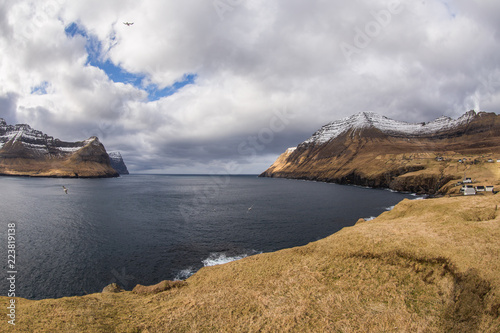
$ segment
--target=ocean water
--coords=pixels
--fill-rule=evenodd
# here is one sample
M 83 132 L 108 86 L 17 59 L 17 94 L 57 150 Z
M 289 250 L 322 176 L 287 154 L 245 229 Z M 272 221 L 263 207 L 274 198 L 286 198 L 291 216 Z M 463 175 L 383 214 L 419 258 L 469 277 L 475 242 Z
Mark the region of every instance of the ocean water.
M 251 255 L 302 245 L 325 237 L 347 226 L 353 225 L 358 219 L 377 216 L 405 198 L 417 198 L 410 194 L 394 193 L 390 191 L 294 180 L 262 178 L 254 176 L 196 176 L 131 175 L 110 179 L 48 179 L 0 177 L 0 251 L 3 255 L 1 268 L 3 276 L 7 276 L 7 224 L 16 223 L 16 296 L 32 299 L 53 298 L 99 292 L 107 285 L 116 282 L 129 291 L 137 284 L 150 285 L 166 279 L 185 279 L 202 267 L 221 264 Z M 6 296 L 8 291 L 7 279 L 2 278 L 0 294 Z M 64 193 L 62 186 L 68 188 L 68 194 Z

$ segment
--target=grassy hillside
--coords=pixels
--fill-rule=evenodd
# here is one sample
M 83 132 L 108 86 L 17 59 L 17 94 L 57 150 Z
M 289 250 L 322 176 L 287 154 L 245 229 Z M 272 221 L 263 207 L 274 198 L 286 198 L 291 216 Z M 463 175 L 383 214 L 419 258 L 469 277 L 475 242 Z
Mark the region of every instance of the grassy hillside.
M 466 114 L 468 118 L 467 122 L 448 127 L 444 126 L 430 134 L 417 134 L 409 129 L 405 131 L 391 130 L 391 126 L 383 127 L 392 121 L 363 113 L 361 117 L 353 116 L 359 123 L 352 123 L 344 119 L 325 126 L 314 134 L 312 138 L 281 155 L 261 176 L 315 180 L 374 187 L 382 187 L 396 190 L 430 194 L 448 194 L 458 192 L 459 188 L 453 188 L 457 182 L 463 180 L 464 176 L 474 178 L 478 185 L 500 185 L 500 167 L 496 162 L 500 157 L 500 116 L 492 113 L 470 111 Z M 419 125 L 424 127 L 430 124 Z
M 16 332 L 271 332 L 288 331 L 305 332 L 500 332 L 500 215 L 498 211 L 500 196 L 491 194 L 482 196 L 445 198 L 413 201 L 405 200 L 373 221 L 360 220 L 355 226 L 347 228 L 325 239 L 300 247 L 250 257 L 224 265 L 204 268 L 177 287 L 157 294 L 138 294 L 130 292 L 95 294 L 79 297 L 33 301 L 18 299 Z M 9 298 L 1 297 L 1 303 L 5 305 Z M 4 318 L 0 327 L 7 326 Z
M 327 181 L 344 184 L 354 184 L 373 187 L 386 187 L 399 191 L 406 191 L 420 193 L 458 194 L 461 186 L 455 186 L 466 177 L 472 178 L 475 185 L 493 185 L 498 191 L 500 186 L 500 163 L 496 162 L 500 154 L 489 153 L 475 154 L 470 153 L 466 154 L 457 153 L 452 151 L 399 153 L 391 152 L 391 147 L 384 149 L 380 148 L 383 144 L 379 142 L 371 142 L 360 144 L 363 148 L 353 148 L 356 139 L 349 150 L 343 151 L 341 155 L 325 158 L 311 158 L 310 153 L 306 151 L 302 155 L 295 153 L 299 158 L 288 151 L 282 154 L 261 176 L 305 179 Z

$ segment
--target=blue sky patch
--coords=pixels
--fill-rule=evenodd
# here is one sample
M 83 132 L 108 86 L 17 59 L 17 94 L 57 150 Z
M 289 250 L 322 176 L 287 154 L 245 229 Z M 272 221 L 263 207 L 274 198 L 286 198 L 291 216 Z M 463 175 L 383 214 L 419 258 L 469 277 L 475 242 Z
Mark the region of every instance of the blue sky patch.
M 73 37 L 78 34 L 79 35 L 86 37 L 87 37 L 87 35 L 86 31 L 82 29 L 74 22 L 73 22 L 65 28 L 65 30 L 66 36 L 71 37 Z
M 151 84 L 144 88 L 141 84 L 146 77 L 144 73 L 131 73 L 116 65 L 108 59 L 104 60 L 104 56 L 102 50 L 102 43 L 96 36 L 88 34 L 86 30 L 79 26 L 77 23 L 73 22 L 64 29 L 67 37 L 72 38 L 78 35 L 83 37 L 87 40 L 86 45 L 86 51 L 88 55 L 87 65 L 99 68 L 105 72 L 109 79 L 115 82 L 120 82 L 126 84 L 130 84 L 137 88 L 148 92 L 148 101 L 155 101 L 174 94 L 180 89 L 189 84 L 194 84 L 198 74 L 184 74 L 183 78 L 172 85 L 161 89 L 155 84 Z
M 40 85 L 33 87 L 32 86 L 31 93 L 31 94 L 38 95 L 43 95 L 47 94 L 47 89 L 49 85 L 49 82 L 45 81 L 40 84 Z
M 185 74 L 182 80 L 176 82 L 172 85 L 164 88 L 160 90 L 157 85 L 151 85 L 146 88 L 149 97 L 149 101 L 153 101 L 175 94 L 179 90 L 185 86 L 194 83 L 197 77 L 197 74 Z

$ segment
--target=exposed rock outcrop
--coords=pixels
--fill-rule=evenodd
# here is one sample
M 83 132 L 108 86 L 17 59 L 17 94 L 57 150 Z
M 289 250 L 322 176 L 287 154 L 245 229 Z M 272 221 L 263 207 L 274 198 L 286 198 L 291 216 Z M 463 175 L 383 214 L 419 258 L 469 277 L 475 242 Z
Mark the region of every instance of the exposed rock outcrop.
M 110 283 L 112 284 L 108 285 L 104 288 L 103 287 L 102 293 L 119 293 L 125 291 L 124 289 L 119 286 L 119 285 L 115 283 Z
M 132 293 L 145 295 L 150 294 L 155 294 L 175 288 L 180 288 L 186 286 L 187 286 L 187 282 L 183 281 L 173 281 L 165 280 L 163 281 L 162 281 L 157 284 L 149 286 L 144 286 L 139 284 L 131 291 L 134 292 Z

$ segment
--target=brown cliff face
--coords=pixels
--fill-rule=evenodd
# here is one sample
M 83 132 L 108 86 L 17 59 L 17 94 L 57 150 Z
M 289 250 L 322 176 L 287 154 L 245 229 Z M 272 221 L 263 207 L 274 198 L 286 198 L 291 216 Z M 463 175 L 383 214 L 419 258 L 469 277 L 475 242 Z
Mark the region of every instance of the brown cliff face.
M 64 142 L 53 138 L 33 129 L 27 125 L 21 125 L 9 126 L 0 118 L 0 175 L 46 177 L 82 177 L 86 178 L 117 177 L 118 173 L 111 167 L 109 157 L 104 147 L 96 137 L 92 137 L 87 140 L 78 142 Z
M 427 126 L 436 126 L 430 130 L 423 130 L 415 124 L 395 124 L 401 127 L 389 131 L 391 120 L 370 114 L 376 120 L 344 126 L 340 121 L 319 131 L 310 139 L 297 147 L 294 151 L 290 150 L 280 156 L 274 164 L 260 175 L 266 177 L 277 177 L 316 180 L 346 184 L 389 188 L 399 191 L 406 191 L 429 194 L 458 192 L 459 187 L 453 186 L 465 176 L 474 178 L 477 182 L 486 185 L 500 185 L 499 164 L 495 162 L 500 158 L 500 117 L 493 113 L 481 113 L 469 112 L 457 121 L 445 120 L 441 128 L 434 123 Z M 322 133 L 330 131 L 335 136 L 330 139 Z M 405 133 L 406 128 L 411 128 Z

